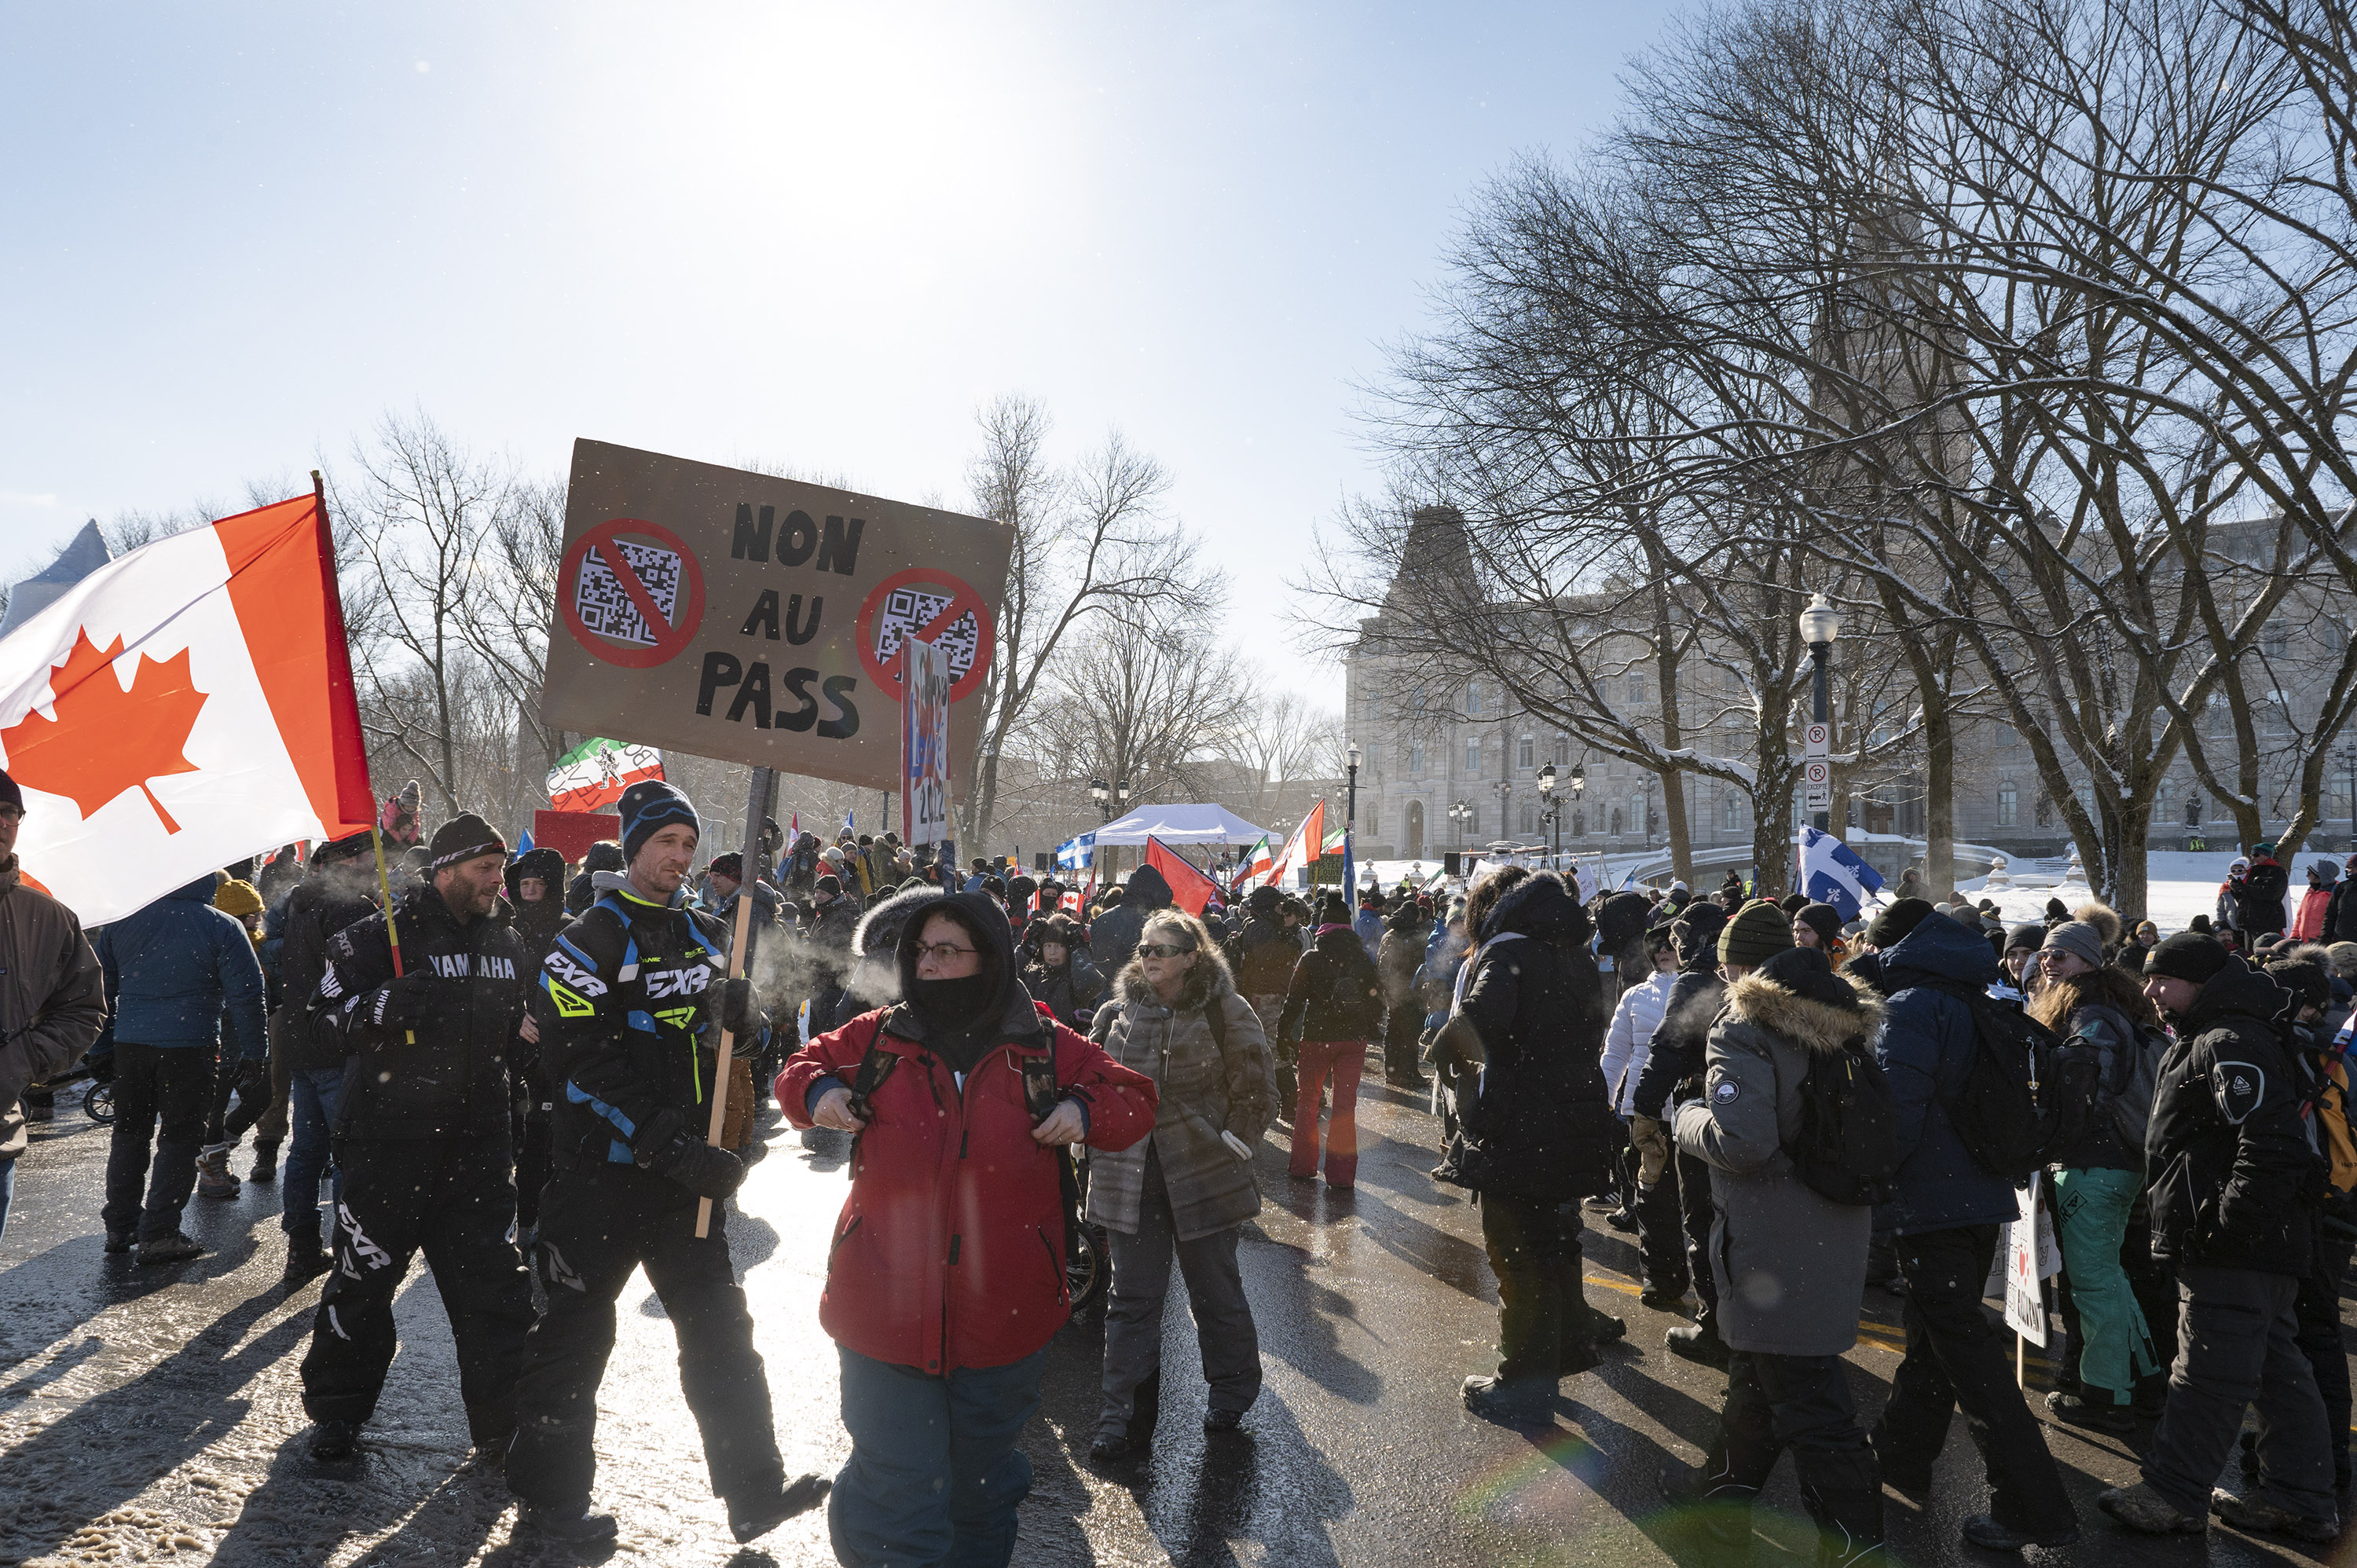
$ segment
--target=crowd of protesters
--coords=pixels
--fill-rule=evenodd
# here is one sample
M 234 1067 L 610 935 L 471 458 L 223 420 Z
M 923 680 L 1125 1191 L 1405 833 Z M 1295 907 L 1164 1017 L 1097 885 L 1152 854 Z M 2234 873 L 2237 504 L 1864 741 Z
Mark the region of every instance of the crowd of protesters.
M 823 1500 L 841 1562 L 1006 1562 L 1031 1472 L 1019 1443 L 1071 1298 L 1075 1247 L 1097 1240 L 1109 1275 L 1093 1463 L 1128 1466 L 1153 1455 L 1173 1263 L 1199 1337 L 1209 1433 L 1236 1433 L 1262 1390 L 1261 1348 L 1237 1244 L 1263 1203 L 1253 1155 L 1282 1121 L 1291 1180 L 1348 1193 L 1358 1180 L 1357 1101 L 1368 1064 L 1437 1117 L 1440 1179 L 1470 1195 L 1501 1298 L 1495 1368 L 1464 1380 L 1466 1408 L 1495 1422 L 1545 1424 L 1563 1380 L 1597 1367 L 1627 1325 L 1585 1299 L 1582 1210 L 1636 1236 L 1643 1305 L 1685 1316 L 1665 1348 L 1727 1374 L 1718 1436 L 1700 1467 L 1662 1477 L 1709 1544 L 1739 1552 L 1751 1503 L 1787 1448 L 1830 1564 L 1879 1561 L 1884 1487 L 1921 1497 L 1961 1411 L 1991 1487 L 1962 1534 L 1993 1551 L 2068 1545 L 2082 1528 L 1984 1297 L 2001 1235 L 2036 1180 L 2056 1224 L 2064 1344 L 2050 1418 L 2142 1443 L 2142 1478 L 2100 1500 L 2131 1531 L 2198 1534 L 2211 1519 L 2318 1542 L 2334 1539 L 2351 1474 L 2339 1289 L 2357 1238 L 2357 1149 L 2345 1104 L 2357 898 L 2326 861 L 2295 907 L 2269 844 L 2237 864 L 2213 915 L 2169 938 L 2093 904 L 2008 927 L 1991 903 L 1902 897 L 1863 921 L 1807 899 L 1621 890 L 1585 898 L 1575 877 L 1508 865 L 1462 889 L 1251 891 L 1189 913 L 1154 868 L 1083 887 L 874 838 L 776 835 L 695 867 L 702 826 L 686 798 L 652 780 L 621 797 L 621 833 L 570 867 L 462 812 L 425 832 L 414 787 L 388 802 L 378 830 L 210 875 L 91 934 L 24 880 L 12 851 L 23 800 L 0 774 L 0 1226 L 46 1083 L 78 1069 L 111 1086 L 115 1110 L 102 1212 L 106 1249 L 158 1266 L 201 1255 L 185 1206 L 279 1180 L 288 1287 L 328 1274 L 300 1370 L 315 1457 L 352 1455 L 393 1361 L 393 1296 L 422 1251 L 451 1321 L 470 1434 L 546 1538 L 595 1545 L 618 1528 L 592 1501 L 596 1397 L 624 1283 L 642 1266 L 680 1335 L 682 1384 L 734 1533 L 748 1541 Z M 791 1126 L 850 1135 L 851 1191 L 834 1230 L 818 1319 L 836 1344 L 851 1457 L 835 1478 L 786 1476 L 725 1222 L 769 1094 Z M 1841 1369 L 1870 1289 L 1899 1301 L 1907 1347 L 1883 1409 L 1865 1420 Z M 2244 1486 L 2212 1488 L 2238 1450 Z

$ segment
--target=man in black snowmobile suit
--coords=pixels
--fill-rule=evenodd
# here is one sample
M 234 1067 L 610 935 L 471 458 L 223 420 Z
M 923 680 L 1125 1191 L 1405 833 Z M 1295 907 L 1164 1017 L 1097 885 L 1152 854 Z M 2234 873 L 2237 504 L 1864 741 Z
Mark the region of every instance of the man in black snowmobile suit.
M 393 1304 L 413 1256 L 423 1250 L 452 1325 L 470 1435 L 478 1449 L 496 1454 L 512 1431 L 514 1379 L 532 1311 L 528 1279 L 510 1237 L 515 1213 L 507 1057 L 524 1025 L 525 957 L 498 896 L 507 846 L 482 818 L 461 813 L 436 832 L 426 863 L 431 882 L 403 896 L 397 907 L 398 969 L 382 912 L 337 931 L 310 1006 L 313 1032 L 341 1038 L 346 1068 L 333 1122 L 335 1157 L 345 1180 L 337 1212 L 335 1259 L 302 1368 L 305 1410 L 317 1424 L 310 1451 L 321 1460 L 350 1457 L 397 1349 Z
M 748 980 L 727 976 L 728 931 L 715 916 L 688 907 L 683 886 L 701 829 L 692 803 L 666 783 L 635 783 L 621 797 L 624 871 L 598 874 L 594 904 L 561 933 L 544 961 L 532 1001 L 556 1101 L 554 1175 L 544 1195 L 534 1259 L 548 1302 L 526 1345 L 506 1475 L 530 1528 L 556 1541 L 597 1544 L 618 1533 L 612 1515 L 591 1511 L 597 1392 L 614 1341 L 616 1297 L 641 1264 L 679 1337 L 683 1391 L 702 1434 L 710 1477 L 738 1541 L 750 1541 L 823 1499 L 829 1484 L 810 1475 L 786 1484 L 763 1367 L 725 1235 L 725 1201 L 743 1179 L 745 1166 L 732 1152 L 705 1142 L 714 1094 L 741 1097 L 740 1115 L 751 1112 L 749 1073 L 716 1083 L 720 1033 L 748 1041 L 763 1024 Z M 700 1199 L 714 1200 L 707 1235 L 695 1235 Z

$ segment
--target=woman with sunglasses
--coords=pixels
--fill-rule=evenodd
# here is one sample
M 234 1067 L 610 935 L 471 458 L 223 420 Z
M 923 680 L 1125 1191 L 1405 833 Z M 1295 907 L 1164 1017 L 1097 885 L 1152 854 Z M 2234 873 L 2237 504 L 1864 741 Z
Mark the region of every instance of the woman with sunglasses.
M 839 1347 L 842 1416 L 854 1445 L 829 1503 L 832 1543 L 843 1563 L 1007 1563 L 1032 1471 L 1018 1437 L 1038 1406 L 1048 1341 L 1069 1317 L 1060 1147 L 1083 1142 L 1102 1153 L 1129 1147 L 1155 1126 L 1156 1086 L 1039 1011 L 1019 980 L 1008 920 L 990 895 L 960 893 L 922 905 L 902 930 L 897 954 L 902 1000 L 812 1039 L 780 1073 L 776 1095 L 791 1123 L 855 1133 L 852 1188 L 835 1228 L 820 1307 L 820 1324 Z
M 1160 1095 L 1155 1130 L 1143 1143 L 1092 1159 L 1087 1218 L 1108 1231 L 1112 1269 L 1099 1421 L 1090 1456 L 1102 1464 L 1146 1457 L 1158 1412 L 1162 1321 L 1174 1254 L 1187 1290 L 1209 1388 L 1206 1432 L 1233 1432 L 1260 1392 L 1262 1374 L 1257 1335 L 1237 1264 L 1238 1229 L 1262 1207 L 1249 1161 L 1273 1115 L 1271 1059 L 1259 1018 L 1234 986 L 1224 959 L 1199 919 L 1168 908 L 1147 917 L 1133 960 L 1119 975 L 1114 999 L 1098 1012 L 1092 1033 L 1114 1060 L 1154 1079 Z

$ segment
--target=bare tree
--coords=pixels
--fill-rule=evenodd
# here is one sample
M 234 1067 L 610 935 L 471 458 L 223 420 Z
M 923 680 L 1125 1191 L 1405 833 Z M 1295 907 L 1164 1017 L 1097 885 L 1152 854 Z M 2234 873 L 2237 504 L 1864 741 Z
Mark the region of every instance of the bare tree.
M 1050 420 L 1042 405 L 1009 393 L 978 412 L 983 445 L 969 466 L 969 486 L 974 510 L 1015 532 L 1006 589 L 982 693 L 979 744 L 960 813 L 962 843 L 987 843 L 998 810 L 1000 765 L 1067 640 L 1094 617 L 1111 610 L 1138 616 L 1165 602 L 1214 599 L 1221 575 L 1195 565 L 1187 536 L 1161 514 L 1170 479 L 1157 461 L 1130 448 L 1117 432 L 1070 470 L 1056 467 L 1046 453 Z
M 353 634 L 355 675 L 361 692 L 363 729 L 371 743 L 402 757 L 438 791 L 447 813 L 463 809 L 462 754 L 467 748 L 467 702 L 475 676 L 468 618 L 483 581 L 483 562 L 496 519 L 510 501 L 515 481 L 504 467 L 470 457 L 421 412 L 407 418 L 386 414 L 368 442 L 354 441 L 354 484 L 331 494 L 333 510 L 346 521 L 362 587 L 357 617 L 348 596 L 347 623 Z

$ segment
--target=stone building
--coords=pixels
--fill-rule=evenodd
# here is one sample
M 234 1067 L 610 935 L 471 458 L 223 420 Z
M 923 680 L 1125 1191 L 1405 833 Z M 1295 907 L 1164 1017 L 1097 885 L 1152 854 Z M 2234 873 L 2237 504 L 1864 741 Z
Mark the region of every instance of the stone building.
M 1362 748 L 1358 821 L 1361 858 L 1434 858 L 1451 849 L 1552 843 L 1538 778 L 1553 763 L 1563 797 L 1556 823 L 1566 853 L 1625 854 L 1668 845 L 1659 778 L 1605 755 L 1516 707 L 1493 681 L 1438 676 L 1431 658 L 1394 653 L 1384 618 L 1410 613 L 1420 596 L 1401 592 L 1401 584 L 1470 569 L 1457 511 L 1432 506 L 1415 512 L 1394 590 L 1346 654 L 1345 729 Z M 2295 810 L 2304 738 L 2357 622 L 2349 596 L 2299 591 L 2272 620 L 2243 677 L 2254 690 L 2253 729 L 2261 749 L 2261 794 L 2271 829 Z M 2070 843 L 2065 820 L 2043 789 L 2030 750 L 2009 723 L 1984 717 L 1959 725 L 1953 833 L 1959 844 L 1992 848 L 2017 858 L 2065 854 Z M 1926 825 L 1921 762 L 1903 754 L 1851 777 L 1847 834 L 1920 838 Z M 1698 863 L 1738 865 L 1754 840 L 1749 793 L 1690 773 L 1685 811 Z M 2198 786 L 2181 751 L 2157 801 L 2150 838 L 2152 848 L 2228 847 L 2233 821 Z M 2274 518 L 2212 525 L 2210 542 L 2215 571 L 2255 573 L 2273 554 Z M 2310 843 L 2337 848 L 2349 832 L 2354 747 L 2349 767 L 2335 765 L 2323 792 L 2324 830 Z M 1606 683 L 1616 714 L 1642 713 L 1658 700 L 1653 671 L 1635 663 Z M 2236 754 L 2234 726 L 2223 703 L 2213 703 L 2202 720 L 2205 746 L 2226 770 Z M 1689 723 L 1686 745 L 1738 757 L 1751 748 L 1750 727 L 1719 731 Z M 1908 845 L 1889 843 L 1868 856 L 1892 869 L 1908 858 Z M 1560 785 L 1576 764 L 1584 769 L 1585 787 L 1575 799 Z M 1680 670 L 1682 689 L 1713 678 Z

